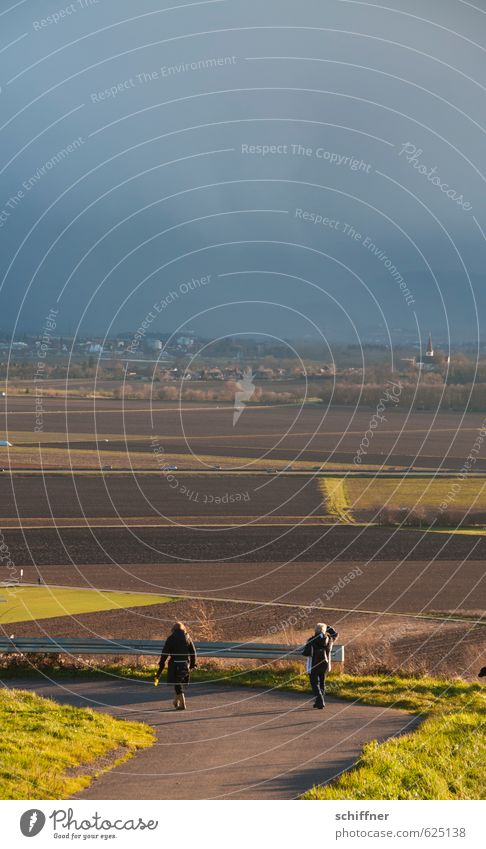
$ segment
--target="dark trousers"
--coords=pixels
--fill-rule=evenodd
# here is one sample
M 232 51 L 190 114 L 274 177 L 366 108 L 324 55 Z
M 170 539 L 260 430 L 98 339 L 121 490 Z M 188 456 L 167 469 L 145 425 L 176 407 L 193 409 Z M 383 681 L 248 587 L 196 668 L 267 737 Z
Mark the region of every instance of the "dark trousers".
M 175 661 L 171 658 L 169 661 L 168 675 L 168 679 L 174 686 L 175 694 L 178 695 L 183 694 L 185 686 L 189 683 L 189 663 L 184 661 Z
M 325 681 L 327 674 L 327 664 L 320 664 L 314 667 L 309 674 L 310 682 L 313 694 L 315 698 L 315 704 L 319 705 L 324 703 L 325 689 Z

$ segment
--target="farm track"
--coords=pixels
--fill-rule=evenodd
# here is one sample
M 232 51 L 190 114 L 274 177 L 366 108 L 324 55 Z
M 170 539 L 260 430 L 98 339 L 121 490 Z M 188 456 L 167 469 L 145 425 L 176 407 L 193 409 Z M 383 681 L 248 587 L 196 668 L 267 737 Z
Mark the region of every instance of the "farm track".
M 325 515 L 331 519 L 343 524 L 351 525 L 356 524 L 347 495 L 346 488 L 346 482 L 345 478 L 327 479 L 324 477 L 319 479 L 319 486 L 324 498 L 324 504 L 326 508 Z

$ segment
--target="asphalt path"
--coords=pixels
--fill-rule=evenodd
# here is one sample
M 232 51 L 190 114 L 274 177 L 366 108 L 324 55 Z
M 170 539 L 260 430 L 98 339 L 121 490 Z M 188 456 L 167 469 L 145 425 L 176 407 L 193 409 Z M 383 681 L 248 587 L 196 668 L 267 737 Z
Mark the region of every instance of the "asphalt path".
M 171 705 L 172 689 L 162 685 L 157 689 L 147 682 L 120 680 L 37 682 L 16 680 L 15 686 L 67 704 L 97 709 L 119 718 L 147 722 L 156 730 L 157 740 L 153 747 L 138 752 L 133 758 L 101 776 L 75 798 L 84 799 L 294 799 L 314 785 L 329 782 L 355 763 L 365 743 L 373 739 L 383 740 L 416 727 L 417 719 L 402 711 L 361 705 L 329 698 L 323 711 L 313 710 L 310 697 L 279 691 L 195 683 L 189 687 L 187 712 L 176 712 Z

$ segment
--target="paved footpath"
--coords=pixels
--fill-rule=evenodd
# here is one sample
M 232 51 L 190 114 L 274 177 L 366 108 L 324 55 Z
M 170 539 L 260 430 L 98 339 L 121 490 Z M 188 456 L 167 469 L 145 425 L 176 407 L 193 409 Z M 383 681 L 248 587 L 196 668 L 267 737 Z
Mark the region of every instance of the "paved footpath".
M 415 727 L 418 720 L 403 711 L 366 706 L 330 699 L 323 711 L 313 709 L 311 700 L 302 695 L 279 691 L 194 683 L 190 685 L 186 712 L 176 712 L 171 703 L 172 688 L 131 680 L 67 680 L 35 683 L 30 680 L 15 680 L 15 687 L 34 690 L 39 694 L 73 705 L 95 708 L 121 718 L 147 722 L 156 730 L 158 740 L 153 747 L 139 751 L 132 759 L 95 780 L 77 798 L 90 799 L 292 799 L 316 784 L 329 781 L 354 764 L 366 742 L 372 739 L 382 740 Z

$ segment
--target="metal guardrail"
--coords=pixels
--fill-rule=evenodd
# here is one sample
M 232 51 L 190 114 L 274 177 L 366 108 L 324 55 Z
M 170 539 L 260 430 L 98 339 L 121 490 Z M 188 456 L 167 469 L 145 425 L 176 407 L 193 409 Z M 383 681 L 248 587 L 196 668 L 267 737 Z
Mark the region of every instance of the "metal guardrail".
M 160 656 L 164 641 L 154 640 L 133 640 L 94 638 L 82 638 L 24 637 L 12 638 L 0 637 L 0 653 L 57 653 L 77 655 L 81 654 L 148 655 Z M 279 659 L 306 660 L 302 655 L 303 646 L 280 644 L 241 642 L 196 642 L 196 651 L 200 657 L 266 659 Z M 344 645 L 334 645 L 332 651 L 332 660 L 336 662 L 344 662 Z

